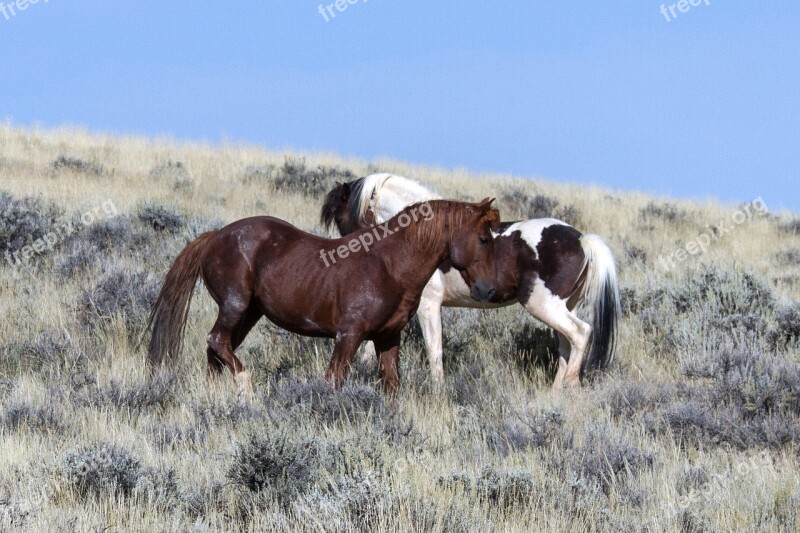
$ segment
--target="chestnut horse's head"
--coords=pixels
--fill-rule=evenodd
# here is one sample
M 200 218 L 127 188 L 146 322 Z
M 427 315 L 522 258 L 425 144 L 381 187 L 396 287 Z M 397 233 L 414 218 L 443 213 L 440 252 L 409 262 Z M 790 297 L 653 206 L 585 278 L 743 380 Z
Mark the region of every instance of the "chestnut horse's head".
M 461 272 L 464 280 L 469 286 L 471 290 L 471 296 L 477 301 L 489 301 L 495 293 L 495 281 L 496 277 L 495 266 L 493 229 L 497 229 L 500 223 L 499 211 L 492 206 L 494 199 L 486 198 L 482 202 L 469 204 L 467 208 L 468 216 L 464 218 L 462 223 L 451 229 L 449 256 L 452 266 Z
M 492 207 L 493 199 L 488 198 L 478 203 L 470 203 L 433 200 L 416 205 L 419 210 L 432 209 L 432 205 L 438 205 L 444 210 L 435 215 L 432 210 L 429 215 L 434 216 L 439 220 L 419 228 L 429 242 L 435 234 L 447 234 L 449 238 L 449 263 L 462 273 L 462 278 L 469 285 L 473 299 L 484 301 L 489 300 L 495 292 L 494 242 L 491 230 L 498 228 L 500 221 L 499 211 Z M 328 229 L 335 224 L 339 232 L 343 236 L 373 225 L 376 221 L 370 208 L 366 207 L 360 217 L 359 205 L 364 179 L 339 184 L 326 195 L 321 212 L 321 223 Z M 427 221 L 428 215 L 420 211 Z
M 472 203 L 443 200 L 434 200 L 409 206 L 403 211 L 418 212 L 424 216 L 424 221 L 417 225 L 412 237 L 422 245 L 423 253 L 432 252 L 433 248 L 447 242 L 447 263 L 458 271 L 470 289 L 471 296 L 477 301 L 489 301 L 495 293 L 496 270 L 494 249 L 495 245 L 492 230 L 499 228 L 500 218 L 498 210 L 492 207 L 493 199 L 486 198 L 482 202 Z

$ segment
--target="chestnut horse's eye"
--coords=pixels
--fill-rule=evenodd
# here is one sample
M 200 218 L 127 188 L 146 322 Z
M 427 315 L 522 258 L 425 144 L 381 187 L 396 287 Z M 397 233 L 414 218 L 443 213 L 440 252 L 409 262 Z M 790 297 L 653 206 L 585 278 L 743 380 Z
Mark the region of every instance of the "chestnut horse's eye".
M 484 245 L 488 244 L 489 242 L 489 238 L 487 237 L 480 237 L 479 239 L 481 244 Z

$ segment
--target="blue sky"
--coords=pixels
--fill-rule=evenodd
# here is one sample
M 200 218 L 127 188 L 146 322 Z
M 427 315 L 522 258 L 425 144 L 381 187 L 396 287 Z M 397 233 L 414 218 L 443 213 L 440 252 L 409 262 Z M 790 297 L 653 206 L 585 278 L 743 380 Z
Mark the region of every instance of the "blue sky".
M 96 131 L 171 136 L 180 139 L 255 143 L 273 149 L 327 150 L 367 158 L 386 156 L 412 162 L 532 176 L 692 198 L 716 197 L 732 203 L 762 197 L 772 210 L 800 208 L 800 2 L 706 0 L 668 22 L 660 10 L 662 0 L 465 2 L 452 0 L 359 0 L 327 22 L 319 12 L 320 0 L 205 2 L 179 0 L 122 2 L 41 0 L 14 15 L 0 16 L 0 116 L 17 125 L 77 125 Z

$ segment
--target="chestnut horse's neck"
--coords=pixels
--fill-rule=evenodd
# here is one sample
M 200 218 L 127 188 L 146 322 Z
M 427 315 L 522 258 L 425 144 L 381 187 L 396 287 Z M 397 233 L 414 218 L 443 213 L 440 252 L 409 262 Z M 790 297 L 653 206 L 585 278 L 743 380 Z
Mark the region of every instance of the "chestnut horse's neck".
M 393 274 L 407 287 L 418 285 L 421 290 L 439 265 L 448 257 L 450 246 L 455 230 L 469 223 L 473 223 L 478 213 L 469 213 L 469 206 L 460 203 L 443 200 L 433 200 L 409 206 L 385 223 L 347 235 L 351 239 L 357 239 L 366 234 L 381 236 L 372 248 L 391 264 Z M 384 227 L 392 231 L 391 235 L 384 236 Z

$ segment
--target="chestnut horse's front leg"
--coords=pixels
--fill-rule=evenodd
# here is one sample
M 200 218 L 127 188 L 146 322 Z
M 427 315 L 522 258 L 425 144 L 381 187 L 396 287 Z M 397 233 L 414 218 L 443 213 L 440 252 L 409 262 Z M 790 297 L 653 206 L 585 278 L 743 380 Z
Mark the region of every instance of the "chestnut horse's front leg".
M 343 333 L 341 332 L 336 335 L 333 354 L 327 371 L 325 377 L 326 380 L 337 388 L 341 386 L 347 375 L 352 359 L 356 352 L 364 337 L 363 332 L 357 332 Z
M 400 333 L 388 337 L 376 342 L 376 349 L 379 354 L 379 367 L 385 393 L 391 394 L 395 394 L 399 387 L 399 359 Z

